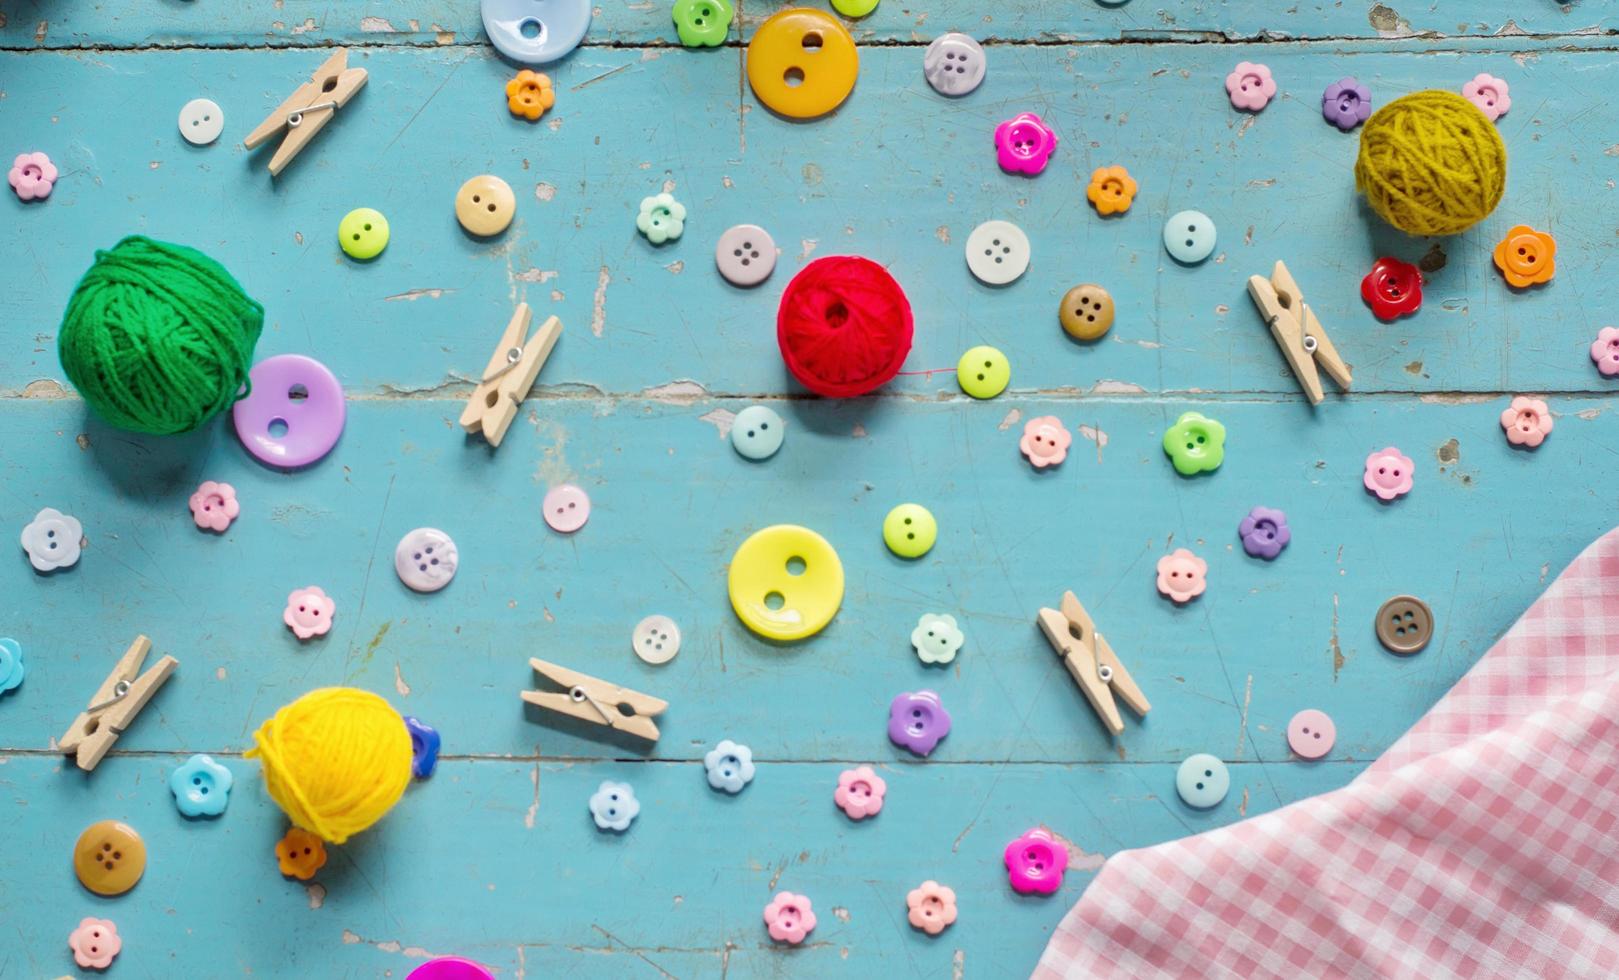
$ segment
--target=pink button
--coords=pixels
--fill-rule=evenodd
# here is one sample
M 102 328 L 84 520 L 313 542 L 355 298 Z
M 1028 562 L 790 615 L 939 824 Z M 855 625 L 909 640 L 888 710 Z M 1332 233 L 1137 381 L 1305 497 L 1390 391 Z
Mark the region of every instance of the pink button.
M 1413 461 L 1394 447 L 1388 447 L 1372 453 L 1366 459 L 1363 485 L 1385 502 L 1391 501 L 1409 492 L 1413 485 Z
M 330 631 L 336 603 L 318 586 L 310 586 L 290 592 L 282 619 L 300 640 L 323 635 Z
M 590 501 L 583 489 L 571 484 L 563 484 L 552 488 L 545 497 L 542 505 L 544 520 L 553 530 L 563 533 L 572 533 L 582 527 L 590 516 Z
M 1055 416 L 1044 416 L 1031 419 L 1026 424 L 1020 443 L 1020 449 L 1033 466 L 1040 469 L 1062 463 L 1072 442 L 1072 435 Z
M 1266 65 L 1243 61 L 1239 63 L 1225 79 L 1225 85 L 1232 105 L 1237 108 L 1255 112 L 1262 110 L 1277 92 L 1277 85 Z
M 346 406 L 340 383 L 326 367 L 315 360 L 299 355 L 279 355 L 261 361 L 250 370 L 251 393 L 233 407 L 233 422 L 238 435 L 252 456 L 271 466 L 294 468 L 314 463 L 329 453 L 342 433 L 346 417 Z
M 51 194 L 59 170 L 43 152 L 22 153 L 16 157 L 8 174 L 8 183 L 21 201 L 44 200 Z
M 106 969 L 121 950 L 122 942 L 114 923 L 109 920 L 85 917 L 68 938 L 77 965 L 86 969 Z
M 808 933 L 814 929 L 817 921 L 808 897 L 783 891 L 776 894 L 763 913 L 771 939 L 796 945 L 802 942 Z
M 189 505 L 196 527 L 222 533 L 239 514 L 240 509 L 234 488 L 229 484 L 205 480 L 189 498 Z
M 834 795 L 834 802 L 850 819 L 858 820 L 877 814 L 882 808 L 886 791 L 886 782 L 867 765 L 841 772 Z
M 1601 329 L 1590 347 L 1590 356 L 1602 374 L 1609 377 L 1619 373 L 1619 328 L 1607 326 Z
M 1510 444 L 1533 449 L 1539 446 L 1554 428 L 1554 421 L 1545 400 L 1518 396 L 1513 398 L 1508 408 L 1503 410 L 1500 416 L 1500 423 Z
M 1491 121 L 1495 121 L 1510 109 L 1511 103 L 1508 84 L 1503 80 L 1482 72 L 1462 87 L 1462 95 L 1477 106 Z
M 1037 114 L 1025 112 L 999 124 L 994 133 L 999 165 L 1004 171 L 1035 175 L 1044 170 L 1059 140 L 1055 133 Z
M 1187 549 L 1181 548 L 1161 558 L 1157 564 L 1157 589 L 1165 596 L 1177 603 L 1185 603 L 1202 594 L 1206 588 L 1207 562 Z
M 409 974 L 406 980 L 494 980 L 494 976 L 479 963 L 459 957 L 440 957 L 421 964 Z
M 1293 752 L 1301 758 L 1308 760 L 1318 759 L 1328 754 L 1334 745 L 1336 732 L 1334 723 L 1324 712 L 1314 709 L 1306 709 L 1295 714 L 1288 725 L 1287 736 L 1289 745 Z
M 1034 828 L 1008 844 L 1003 855 L 1011 886 L 1020 893 L 1052 894 L 1060 888 L 1068 860 L 1067 848 L 1058 844 L 1050 831 L 1043 828 Z

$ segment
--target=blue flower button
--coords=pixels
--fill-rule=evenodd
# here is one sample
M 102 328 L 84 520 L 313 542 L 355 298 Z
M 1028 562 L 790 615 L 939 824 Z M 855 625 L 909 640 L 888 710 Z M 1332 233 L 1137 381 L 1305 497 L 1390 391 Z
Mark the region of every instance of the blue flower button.
M 1213 222 L 1207 215 L 1195 210 L 1184 210 L 1173 215 L 1166 221 L 1163 232 L 1163 239 L 1167 251 L 1178 263 L 1193 265 L 1203 262 L 1214 252 L 1217 239 L 1216 228 Z
M 21 685 L 25 673 L 21 647 L 16 640 L 9 638 L 0 638 L 0 695 Z
M 1188 806 L 1203 809 L 1213 808 L 1223 801 L 1229 791 L 1230 779 L 1226 766 L 1215 756 L 1204 752 L 1187 758 L 1178 769 L 1176 780 L 1177 792 Z
M 730 740 L 722 740 L 704 758 L 708 781 L 711 787 L 733 794 L 740 792 L 753 777 L 755 772 L 751 750 L 748 746 L 735 743 Z
M 412 773 L 418 779 L 428 779 L 434 772 L 441 743 L 441 737 L 435 729 L 410 716 L 406 716 L 404 720 L 411 739 L 413 756 L 412 763 Z
M 639 812 L 640 805 L 630 784 L 604 780 L 589 801 L 589 808 L 596 826 L 601 830 L 626 831 Z
M 196 754 L 171 773 L 169 785 L 176 798 L 177 809 L 186 817 L 219 816 L 225 811 L 233 778 L 230 771 L 205 754 Z

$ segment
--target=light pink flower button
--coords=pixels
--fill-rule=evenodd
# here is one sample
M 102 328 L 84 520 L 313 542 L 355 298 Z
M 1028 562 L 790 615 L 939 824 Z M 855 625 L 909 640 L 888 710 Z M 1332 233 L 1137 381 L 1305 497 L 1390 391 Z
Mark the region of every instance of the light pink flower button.
M 1387 447 L 1369 454 L 1366 460 L 1363 481 L 1365 487 L 1386 503 L 1411 491 L 1413 485 L 1414 467 L 1412 460 L 1404 455 L 1396 447 Z
M 1590 348 L 1590 356 L 1602 374 L 1608 377 L 1619 373 L 1619 328 L 1608 326 L 1602 328 Z
M 1207 562 L 1187 549 L 1181 548 L 1161 558 L 1157 564 L 1157 587 L 1160 593 L 1178 603 L 1185 603 L 1203 593 L 1206 588 Z
M 20 200 L 25 201 L 46 199 L 51 193 L 59 171 L 47 155 L 41 152 L 18 154 L 8 175 L 9 184 Z
M 816 918 L 812 910 L 810 898 L 783 891 L 776 894 L 764 910 L 763 915 L 772 939 L 796 945 L 802 942 L 805 937 L 816 926 Z
M 1510 444 L 1524 446 L 1531 449 L 1538 447 L 1552 430 L 1554 425 L 1553 419 L 1545 401 L 1524 396 L 1513 397 L 1510 407 L 1502 411 L 1500 421 Z
M 846 770 L 839 774 L 838 786 L 834 794 L 834 803 L 852 819 L 857 820 L 876 815 L 882 808 L 886 792 L 886 783 L 870 766 L 862 766 L 855 769 Z
M 205 480 L 189 498 L 189 505 L 196 527 L 222 533 L 239 514 L 240 508 L 233 485 Z
M 952 889 L 929 879 L 907 894 L 908 920 L 912 926 L 922 930 L 930 935 L 937 935 L 957 919 L 956 895 Z
M 330 630 L 336 603 L 318 586 L 311 586 L 291 592 L 283 617 L 285 623 L 300 640 L 325 634 Z
M 1237 108 L 1255 112 L 1262 110 L 1277 92 L 1277 86 L 1267 66 L 1244 61 L 1239 63 L 1226 77 L 1225 84 L 1232 105 Z
M 1462 86 L 1462 95 L 1477 106 L 1493 122 L 1510 109 L 1511 103 L 1508 82 L 1485 73 L 1481 73 Z
M 122 943 L 114 923 L 109 920 L 85 917 L 70 935 L 68 941 L 78 967 L 89 969 L 106 969 L 121 950 Z
M 1043 416 L 1030 419 L 1026 424 L 1019 445 L 1022 452 L 1034 467 L 1041 468 L 1058 464 L 1064 461 L 1072 441 L 1072 435 L 1055 416 Z

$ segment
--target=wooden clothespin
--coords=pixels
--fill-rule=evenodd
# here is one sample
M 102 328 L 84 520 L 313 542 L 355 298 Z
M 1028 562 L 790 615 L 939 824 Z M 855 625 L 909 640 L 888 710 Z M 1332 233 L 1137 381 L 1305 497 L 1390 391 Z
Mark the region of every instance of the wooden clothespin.
M 1350 368 L 1341 358 L 1282 261 L 1277 261 L 1270 279 L 1255 275 L 1249 278 L 1249 292 L 1257 308 L 1269 326 L 1289 365 L 1312 404 L 1320 404 L 1324 396 L 1317 368 L 1317 361 L 1342 390 L 1349 390 L 1352 380 Z
M 1096 631 L 1093 620 L 1071 591 L 1064 594 L 1060 611 L 1043 607 L 1039 612 L 1039 625 L 1097 714 L 1114 735 L 1123 733 L 1124 725 L 1114 699 L 1115 694 L 1139 716 L 1144 716 L 1150 709 L 1150 704 L 1116 656 L 1103 636 Z
M 256 128 L 244 139 L 244 148 L 252 149 L 285 130 L 287 134 L 270 161 L 268 168 L 273 175 L 278 175 L 285 167 L 365 84 L 368 76 L 364 68 L 347 68 L 347 48 L 338 48 L 324 63 Z
M 498 446 L 559 337 L 562 327 L 557 316 L 550 316 L 530 338 L 528 332 L 532 314 L 529 305 L 521 302 L 512 317 L 480 380 L 460 418 L 460 424 L 469 432 L 481 431 L 491 446 Z
M 668 705 L 666 701 L 608 683 L 536 658 L 530 658 L 532 669 L 562 691 L 523 691 L 520 696 L 526 702 L 596 724 L 602 724 L 653 741 L 660 736 L 652 717 L 662 714 Z
M 118 738 L 127 728 L 178 665 L 177 659 L 166 655 L 143 674 L 136 675 L 151 648 L 151 642 L 145 635 L 139 635 L 89 701 L 89 706 L 77 716 L 57 745 L 62 752 L 75 754 L 78 767 L 86 771 L 93 771 Z

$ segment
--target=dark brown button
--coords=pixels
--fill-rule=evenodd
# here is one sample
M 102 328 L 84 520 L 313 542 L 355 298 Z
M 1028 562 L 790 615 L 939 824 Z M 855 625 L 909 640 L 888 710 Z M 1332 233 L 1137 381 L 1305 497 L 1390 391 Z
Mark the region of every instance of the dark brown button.
M 1095 340 L 1104 335 L 1113 324 L 1115 313 L 1114 303 L 1107 291 L 1098 285 L 1082 284 L 1069 290 L 1062 299 L 1059 309 L 1059 318 L 1064 330 L 1076 339 L 1085 340 Z
M 82 833 L 74 848 L 74 870 L 83 885 L 96 894 L 114 896 L 128 891 L 138 882 L 146 867 L 146 853 L 144 842 L 135 830 L 122 822 L 106 820 L 91 825 Z
M 1391 652 L 1403 655 L 1415 654 L 1423 649 L 1432 637 L 1434 623 L 1431 609 L 1420 599 L 1407 595 L 1392 597 L 1382 605 L 1377 614 L 1375 629 L 1380 642 Z

